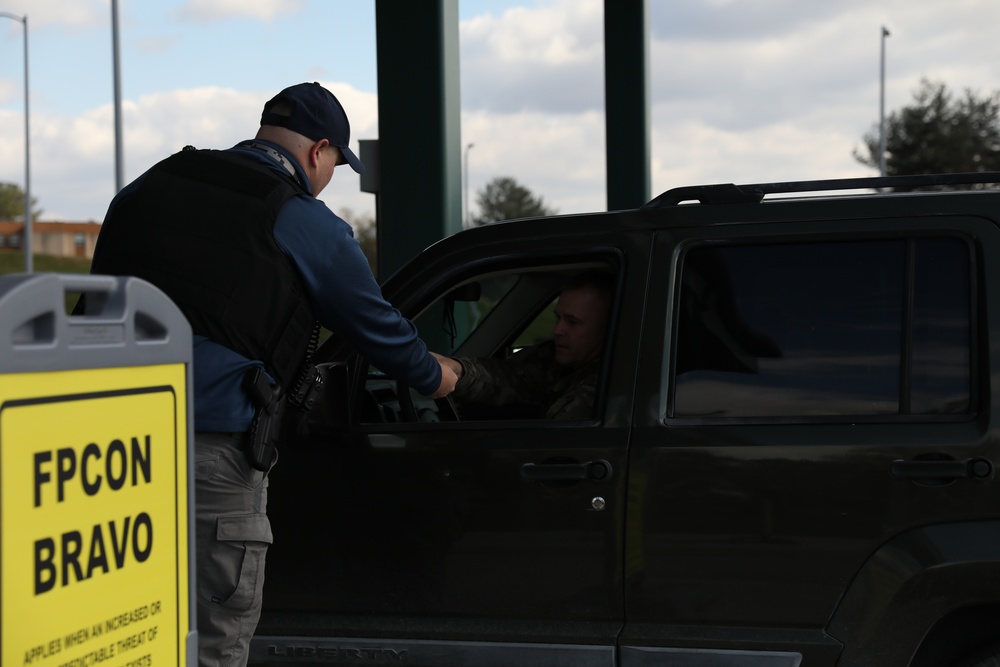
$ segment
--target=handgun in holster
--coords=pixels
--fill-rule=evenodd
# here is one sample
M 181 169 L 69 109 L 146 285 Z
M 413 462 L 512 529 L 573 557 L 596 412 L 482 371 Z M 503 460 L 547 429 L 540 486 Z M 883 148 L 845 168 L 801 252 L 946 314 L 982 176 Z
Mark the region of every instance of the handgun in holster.
M 243 381 L 243 388 L 249 393 L 257 410 L 249 431 L 248 457 L 251 464 L 255 469 L 267 472 L 270 467 L 281 431 L 281 423 L 285 408 L 285 397 L 281 387 L 269 383 L 263 368 L 256 366 L 246 370 Z

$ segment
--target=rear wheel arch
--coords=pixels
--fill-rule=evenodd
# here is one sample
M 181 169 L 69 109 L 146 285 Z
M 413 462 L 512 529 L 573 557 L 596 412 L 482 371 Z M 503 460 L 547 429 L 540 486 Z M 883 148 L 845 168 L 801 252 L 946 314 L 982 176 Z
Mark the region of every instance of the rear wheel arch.
M 1000 646 L 998 642 L 997 629 L 1000 625 L 1000 603 L 991 605 L 974 605 L 954 610 L 936 622 L 926 635 L 911 663 L 911 667 L 939 667 L 946 665 L 957 667 L 981 667 L 991 664 L 1000 666 Z M 987 662 L 990 655 L 994 657 L 994 663 Z
M 996 628 L 1000 620 L 1000 521 L 982 521 L 920 527 L 894 537 L 872 554 L 852 582 L 828 625 L 828 633 L 845 646 L 841 664 L 920 667 L 952 665 L 965 667 L 961 661 L 997 639 Z

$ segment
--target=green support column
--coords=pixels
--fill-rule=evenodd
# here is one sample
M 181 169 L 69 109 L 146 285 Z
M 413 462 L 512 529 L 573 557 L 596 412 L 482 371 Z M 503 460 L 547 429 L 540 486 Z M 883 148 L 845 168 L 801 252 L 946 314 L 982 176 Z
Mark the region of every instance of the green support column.
M 461 229 L 462 206 L 458 18 L 458 0 L 375 0 L 376 15 L 380 169 L 377 214 L 379 279 L 383 281 L 427 246 Z
M 607 200 L 608 211 L 636 208 L 650 200 L 649 96 L 648 83 L 648 0 L 604 0 L 605 42 L 605 64 Z

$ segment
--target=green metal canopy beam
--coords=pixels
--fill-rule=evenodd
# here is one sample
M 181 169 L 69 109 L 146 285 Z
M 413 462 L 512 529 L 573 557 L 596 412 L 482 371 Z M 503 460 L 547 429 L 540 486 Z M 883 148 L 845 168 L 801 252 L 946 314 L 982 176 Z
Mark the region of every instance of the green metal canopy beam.
M 374 170 L 363 182 L 362 189 L 377 193 L 378 259 L 380 280 L 386 279 L 422 249 L 462 228 L 461 124 L 459 78 L 458 0 L 375 0 L 376 14 L 379 140 L 362 147 L 369 152 Z M 650 161 L 648 101 L 648 0 L 605 0 L 605 67 L 607 202 L 608 210 L 635 209 L 650 200 Z
M 378 256 L 379 276 L 383 281 L 427 246 L 461 229 L 462 206 L 458 20 L 458 0 L 375 0 L 379 127 L 378 157 L 380 166 L 377 190 Z
M 619 210 L 639 207 L 650 199 L 649 99 L 648 88 L 648 0 L 604 0 L 605 75 L 607 202 L 608 210 Z

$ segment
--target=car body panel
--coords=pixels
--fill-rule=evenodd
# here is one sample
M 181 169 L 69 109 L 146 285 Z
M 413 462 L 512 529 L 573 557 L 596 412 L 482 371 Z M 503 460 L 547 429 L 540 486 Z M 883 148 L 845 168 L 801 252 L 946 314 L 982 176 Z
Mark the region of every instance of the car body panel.
M 269 510 L 276 539 L 269 552 L 264 610 L 250 664 L 345 663 L 356 658 L 418 665 L 525 664 L 744 666 L 923 665 L 956 660 L 992 637 L 986 629 L 953 637 L 946 631 L 970 615 L 1000 613 L 1000 589 L 976 581 L 1000 581 L 1000 500 L 992 467 L 1000 458 L 992 378 L 999 377 L 1000 268 L 999 193 L 868 194 L 688 205 L 517 221 L 463 232 L 433 245 L 384 284 L 385 295 L 410 319 L 436 312 L 448 292 L 497 271 L 569 270 L 598 263 L 615 271 L 618 287 L 595 419 L 571 424 L 520 419 L 376 424 L 357 419 L 365 368 L 335 336 L 320 349 L 319 360 L 350 365 L 350 426 L 324 425 L 282 453 L 271 479 Z M 949 238 L 968 250 L 970 316 L 967 406 L 938 414 L 754 417 L 686 416 L 676 412 L 678 325 L 685 262 L 700 248 L 828 243 L 918 243 Z M 593 464 L 607 465 L 612 475 L 599 479 L 540 481 L 530 478 L 531 465 Z M 504 333 L 496 323 L 470 335 L 465 351 L 490 351 Z M 434 350 L 449 342 L 442 332 L 422 327 L 421 334 Z M 961 473 L 942 480 L 922 465 Z

